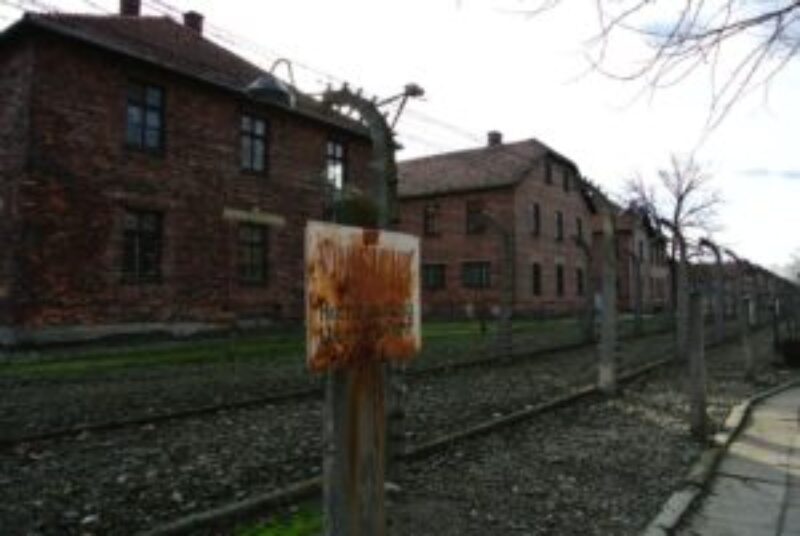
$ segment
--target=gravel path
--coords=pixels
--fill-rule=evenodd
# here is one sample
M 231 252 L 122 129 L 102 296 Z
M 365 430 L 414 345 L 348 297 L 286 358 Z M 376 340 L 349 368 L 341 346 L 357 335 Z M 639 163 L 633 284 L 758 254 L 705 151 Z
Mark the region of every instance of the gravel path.
M 403 465 L 395 477 L 402 490 L 389 507 L 392 535 L 545 535 L 635 535 L 645 527 L 679 483 L 703 448 L 689 439 L 683 367 L 673 365 L 627 385 L 620 397 L 604 400 L 598 396 L 487 437 L 471 440 L 433 457 Z M 744 383 L 734 368 L 740 365 L 735 351 L 729 346 L 709 353 L 709 412 L 716 425 L 720 424 L 731 407 L 754 392 L 786 380 L 789 373 L 766 368 L 760 372 L 756 386 Z M 766 335 L 759 338 L 762 350 L 769 346 Z
M 320 466 L 321 402 L 308 400 L 173 421 L 165 423 L 24 445 L 0 451 L 0 526 L 3 534 L 131 534 L 160 522 L 258 493 L 269 492 L 283 484 L 317 474 Z M 566 418 L 548 416 L 520 429 L 521 436 L 494 435 L 484 440 L 491 443 L 470 442 L 454 454 L 409 465 L 401 480 L 410 493 L 395 511 L 399 528 L 403 526 L 403 511 L 414 512 L 431 501 L 451 501 L 453 516 L 467 503 L 466 519 L 501 516 L 480 500 L 466 501 L 472 494 L 497 495 L 509 475 L 523 474 L 524 460 L 532 461 L 539 451 L 563 456 L 567 475 L 591 474 L 591 463 L 603 467 L 595 450 L 597 438 L 581 430 L 601 422 L 600 436 L 627 442 L 630 430 L 647 445 L 655 443 L 636 431 L 648 420 L 638 414 L 631 425 L 617 402 L 581 406 Z M 566 388 L 594 380 L 594 351 L 582 350 L 487 368 L 467 369 L 412 380 L 409 393 L 409 416 L 405 422 L 410 439 L 415 443 L 563 393 Z M 669 336 L 623 344 L 623 361 L 629 364 L 658 359 L 668 346 Z M 721 386 L 738 396 L 747 390 L 733 377 Z M 620 444 L 611 442 L 606 446 L 615 457 L 629 456 Z M 440 534 L 409 526 L 402 534 Z M 649 457 L 637 450 L 625 465 L 636 468 L 636 456 Z M 646 397 L 658 407 L 659 387 Z M 482 464 L 505 459 L 495 473 L 495 464 L 482 470 Z M 208 377 L 209 386 L 219 388 L 221 384 Z M 552 459 L 545 458 L 539 463 L 550 467 Z M 530 496 L 517 484 L 520 497 Z M 543 436 L 555 438 L 544 446 Z M 514 445 L 525 446 L 514 455 Z M 438 473 L 449 469 L 459 474 Z M 103 402 L 97 394 L 92 403 Z M 503 502 L 503 494 L 493 500 Z

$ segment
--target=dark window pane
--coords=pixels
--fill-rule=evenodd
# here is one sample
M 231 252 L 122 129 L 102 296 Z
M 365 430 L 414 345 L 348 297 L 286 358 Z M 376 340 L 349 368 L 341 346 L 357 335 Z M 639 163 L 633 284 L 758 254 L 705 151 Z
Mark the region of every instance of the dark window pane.
M 262 120 L 254 120 L 254 133 L 258 136 L 263 137 L 265 133 L 265 122 Z
M 238 274 L 241 282 L 247 284 L 262 284 L 266 282 L 267 276 L 267 254 L 268 248 L 266 227 L 252 224 L 241 224 L 238 229 Z
M 148 110 L 146 116 L 146 124 L 148 128 L 156 129 L 160 129 L 161 125 L 161 117 L 160 112 L 156 111 Z
M 541 296 L 541 266 L 537 263 L 532 264 L 532 294 L 535 296 Z
M 246 170 L 251 168 L 252 143 L 250 137 L 246 135 L 242 135 L 241 140 L 241 167 Z
M 127 144 L 137 147 L 143 147 L 149 149 L 160 149 L 163 142 L 163 119 L 162 115 L 163 91 L 158 88 L 134 83 L 129 85 L 125 136 Z
M 256 171 L 263 171 L 265 166 L 264 167 L 265 159 L 264 148 L 264 144 L 263 140 L 254 140 L 253 147 L 253 156 L 252 169 Z
M 128 100 L 140 103 L 144 101 L 144 87 L 139 84 L 130 84 L 128 88 Z
M 145 146 L 150 149 L 156 149 L 160 147 L 161 143 L 161 135 L 160 130 L 154 129 L 148 129 L 145 133 Z
M 124 216 L 123 258 L 122 263 L 123 279 L 128 282 L 135 283 L 158 280 L 160 275 L 162 232 L 161 215 L 157 213 L 144 211 L 128 210 Z
M 147 87 L 146 92 L 146 102 L 148 106 L 159 108 L 161 107 L 162 97 L 162 93 L 160 89 L 153 87 Z
M 344 186 L 347 176 L 345 147 L 343 143 L 333 140 L 328 140 L 326 147 L 326 171 L 325 175 L 327 179 L 336 189 L 340 189 Z

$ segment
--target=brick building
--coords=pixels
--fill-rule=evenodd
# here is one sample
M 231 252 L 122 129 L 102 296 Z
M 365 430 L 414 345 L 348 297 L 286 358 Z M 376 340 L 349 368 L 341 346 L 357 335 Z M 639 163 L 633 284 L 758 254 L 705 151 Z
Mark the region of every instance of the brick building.
M 642 311 L 657 311 L 666 309 L 669 303 L 670 291 L 670 270 L 666 254 L 666 239 L 641 212 L 631 209 L 626 209 L 618 212 L 616 219 L 616 228 L 618 267 L 618 300 L 621 311 L 631 311 L 636 309 L 637 292 L 641 292 Z
M 598 190 L 584 180 L 574 162 L 535 139 L 505 144 L 498 132 L 490 132 L 486 147 L 409 160 L 399 164 L 400 229 L 422 236 L 423 311 L 427 315 L 457 317 L 481 307 L 497 309 L 501 303 L 504 280 L 509 274 L 503 239 L 509 237 L 512 245 L 515 314 L 554 314 L 572 312 L 585 307 L 590 276 L 597 291 L 601 283 L 601 223 L 598 210 L 609 207 L 615 214 L 618 257 L 619 305 L 623 311 L 634 308 L 635 267 L 629 254 L 642 248 L 643 308 L 649 310 L 664 308 L 668 298 L 668 270 L 664 254 L 664 238 L 641 218 L 610 203 Z M 486 213 L 489 221 L 481 220 L 480 213 Z
M 589 237 L 591 212 L 582 192 L 579 170 L 574 163 L 535 139 L 504 144 L 499 133 L 491 132 L 486 147 L 410 160 L 399 163 L 400 229 L 422 236 L 423 309 L 426 314 L 461 316 L 469 307 L 499 307 L 506 266 L 503 242 L 504 235 L 513 237 L 514 302 L 516 313 L 554 313 L 574 310 L 582 306 L 586 288 L 587 264 L 584 251 L 575 244 L 575 236 Z M 487 214 L 491 222 L 482 221 L 481 213 Z
M 303 228 L 307 219 L 322 217 L 332 184 L 364 182 L 371 145 L 365 128 L 331 112 L 264 71 L 203 37 L 203 16 L 190 11 L 182 24 L 164 17 L 141 17 L 139 0 L 122 0 L 120 16 L 28 14 L 0 35 L 0 223 L 0 343 L 72 339 L 153 330 L 180 332 L 251 318 L 299 318 L 302 313 Z

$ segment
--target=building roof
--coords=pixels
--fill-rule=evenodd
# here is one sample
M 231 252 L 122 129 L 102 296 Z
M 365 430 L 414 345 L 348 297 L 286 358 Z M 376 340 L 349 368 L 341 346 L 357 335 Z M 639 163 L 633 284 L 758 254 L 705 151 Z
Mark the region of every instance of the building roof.
M 533 165 L 543 156 L 548 155 L 565 162 L 577 171 L 577 166 L 568 159 L 557 153 L 536 139 L 530 139 L 522 141 L 441 154 L 404 161 L 398 164 L 398 192 L 400 197 L 419 197 L 431 195 L 497 188 L 515 185 L 529 173 Z
M 209 40 L 196 31 L 167 17 L 65 14 L 59 13 L 26 13 L 23 18 L 0 34 L 0 41 L 28 28 L 38 28 L 142 61 L 237 93 L 246 98 L 246 88 L 260 77 L 275 77 L 239 56 Z M 296 98 L 295 107 L 269 100 L 270 105 L 364 135 L 366 131 L 361 125 L 334 112 L 324 109 L 319 102 L 291 88 Z

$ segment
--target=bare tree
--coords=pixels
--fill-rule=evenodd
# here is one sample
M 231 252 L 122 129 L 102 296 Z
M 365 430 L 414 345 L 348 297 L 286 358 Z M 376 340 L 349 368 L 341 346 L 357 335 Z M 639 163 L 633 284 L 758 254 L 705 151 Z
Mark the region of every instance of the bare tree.
M 571 1 L 593 7 L 597 15 L 598 32 L 596 38 L 590 41 L 590 61 L 596 69 L 612 77 L 624 80 L 642 80 L 652 91 L 677 84 L 696 71 L 707 68 L 711 98 L 708 122 L 710 127 L 716 126 L 744 94 L 758 87 L 768 88 L 770 82 L 797 53 L 800 46 L 800 0 L 593 0 L 526 0 L 523 11 L 530 15 L 537 15 Z M 622 40 L 632 35 L 642 39 L 647 47 L 647 52 L 641 63 L 632 68 L 614 68 L 610 62 L 615 57 L 614 45 L 621 40 L 620 47 L 630 43 Z
M 655 224 L 661 219 L 666 220 L 688 240 L 702 236 L 710 236 L 719 231 L 718 210 L 722 202 L 722 196 L 711 184 L 711 175 L 692 157 L 682 158 L 673 154 L 668 167 L 658 171 L 658 181 L 654 183 L 647 182 L 641 176 L 631 179 L 626 183 L 624 195 L 629 205 L 646 212 Z M 677 259 L 677 244 L 671 243 L 671 258 Z

